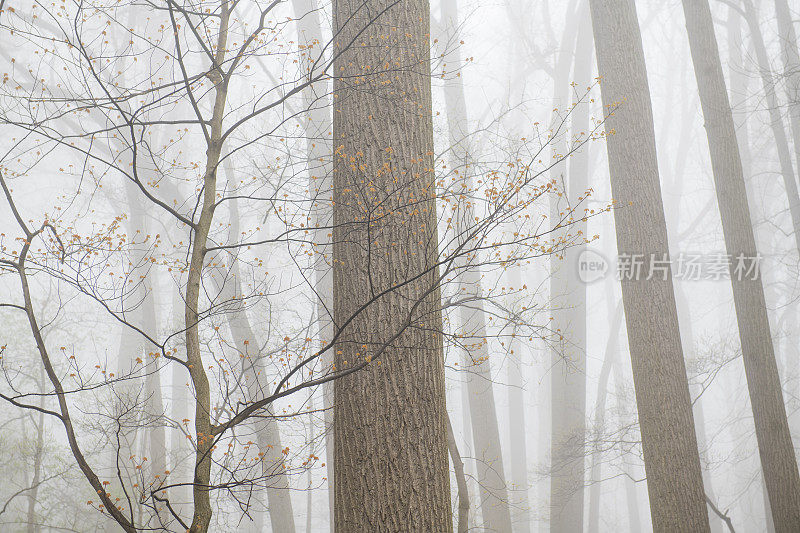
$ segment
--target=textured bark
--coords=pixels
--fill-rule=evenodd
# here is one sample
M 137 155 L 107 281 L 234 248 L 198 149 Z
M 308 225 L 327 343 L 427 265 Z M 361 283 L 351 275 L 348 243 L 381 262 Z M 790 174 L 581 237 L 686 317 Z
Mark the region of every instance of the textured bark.
M 335 487 L 335 530 L 342 532 L 415 531 L 452 532 L 450 500 L 440 296 L 438 287 L 436 214 L 429 53 L 429 6 L 426 0 L 335 0 L 333 4 L 336 60 L 334 86 L 334 325 L 341 332 L 336 344 L 336 371 L 360 370 L 340 376 L 334 383 Z
M 586 415 L 586 286 L 579 278 L 577 268 L 579 255 L 585 250 L 585 245 L 581 244 L 567 249 L 553 270 L 551 280 L 554 326 L 562 338 L 553 354 L 551 395 L 552 409 L 551 458 L 552 462 L 550 520 L 551 532 L 583 531 Z M 570 158 L 567 192 L 570 208 L 576 208 L 574 218 L 579 221 L 570 226 L 569 232 L 584 239 L 587 229 L 586 220 L 579 220 L 586 203 L 579 202 L 589 186 L 588 145 L 584 147 Z M 591 24 L 587 1 L 580 7 L 573 79 L 579 92 L 590 83 L 592 53 Z M 588 110 L 581 107 L 572 110 L 572 130 L 570 135 L 573 139 L 589 129 Z M 555 205 L 555 216 L 563 217 L 557 212 L 565 207 Z
M 695 226 L 681 231 L 681 208 L 680 201 L 683 197 L 686 180 L 684 175 L 689 155 L 689 150 L 695 141 L 692 131 L 692 119 L 697 103 L 693 98 L 685 98 L 680 111 L 680 127 L 677 132 L 678 144 L 672 158 L 673 164 L 671 176 L 668 182 L 670 194 L 666 203 L 667 226 L 678 234 L 678 250 L 684 235 L 697 229 Z M 682 344 L 685 352 L 685 357 L 691 367 L 696 361 L 694 326 L 689 311 L 689 303 L 681 280 L 675 286 L 676 305 L 678 313 Z M 707 448 L 704 404 L 702 394 L 702 384 L 689 380 L 690 395 L 693 399 L 693 410 L 698 446 L 702 461 L 703 453 Z M 709 470 L 703 465 L 703 482 L 707 500 L 716 501 Z M 708 513 L 712 533 L 720 533 L 724 525 L 716 513 Z M 687 86 L 686 75 L 686 57 L 680 63 L 680 81 L 678 88 Z M 665 117 L 673 112 L 672 108 L 674 101 L 671 97 L 665 101 Z M 701 221 L 697 219 L 692 224 L 696 226 Z
M 731 262 L 731 277 L 739 334 L 762 467 L 776 532 L 800 531 L 800 478 L 788 423 L 769 324 L 761 279 L 750 279 L 746 276 L 735 276 L 736 261 Z M 683 0 L 686 24 L 705 122 L 717 195 L 727 252 L 734 257 L 739 254 L 754 258 L 757 254 L 734 125 L 715 36 L 710 8 L 707 1 Z
M 693 531 L 710 531 L 703 489 L 702 476 L 678 324 L 671 274 L 664 276 L 622 278 L 622 290 L 653 526 L 655 532 Z M 627 0 L 590 0 L 603 103 L 608 111 L 619 105 L 606 122 L 608 154 L 612 193 L 619 207 L 615 212 L 618 252 L 622 255 L 642 254 L 646 272 L 653 253 L 659 259 L 668 258 L 668 242 L 659 180 L 651 102 L 638 20 L 634 3 Z
M 769 113 L 770 125 L 774 138 L 779 159 L 782 177 L 786 192 L 796 246 L 800 251 L 800 198 L 791 159 L 791 154 L 779 102 L 776 93 L 775 84 L 770 66 L 770 61 L 756 10 L 751 0 L 743 0 L 744 12 L 751 34 L 751 39 L 755 53 L 765 98 L 765 102 Z
M 467 390 L 468 404 L 464 407 L 469 409 L 472 432 L 473 452 L 481 506 L 482 527 L 489 531 L 511 531 L 511 519 L 495 401 L 492 368 L 486 332 L 486 322 L 480 271 L 462 256 L 455 263 L 460 272 L 457 278 L 457 294 L 465 296 L 469 301 L 460 307 L 459 314 L 465 340 L 466 348 L 461 361 Z M 449 141 L 451 153 L 451 168 L 458 170 L 468 195 L 474 194 L 475 189 L 469 165 L 467 114 L 462 76 L 446 84 L 444 91 Z M 455 213 L 455 226 L 459 235 L 468 234 L 475 220 L 474 204 L 466 199 Z M 442 21 L 451 28 L 458 28 L 458 18 L 455 0 L 448 0 L 442 3 Z M 448 68 L 455 70 L 462 68 L 460 51 L 457 49 L 449 53 Z
M 741 18 L 739 13 L 733 8 L 729 8 L 726 27 L 727 33 L 730 87 L 730 101 L 734 117 L 737 141 L 746 185 L 751 176 L 751 159 L 749 138 L 748 119 L 750 115 L 747 105 L 749 99 L 748 84 L 749 79 L 744 68 L 743 56 L 745 48 L 742 37 L 740 24 Z M 758 224 L 759 217 L 764 217 L 759 211 L 752 185 L 747 186 L 748 200 L 751 212 L 751 220 L 758 245 L 767 242 L 765 235 L 764 225 Z M 766 525 L 766 533 L 774 533 L 775 530 L 763 476 L 759 478 Z M 740 123 L 736 124 L 737 115 L 741 119 Z

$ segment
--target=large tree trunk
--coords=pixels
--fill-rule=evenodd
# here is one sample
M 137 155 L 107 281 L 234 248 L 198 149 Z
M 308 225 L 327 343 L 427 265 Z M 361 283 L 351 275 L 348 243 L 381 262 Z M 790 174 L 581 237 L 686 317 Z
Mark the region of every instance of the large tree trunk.
M 633 272 L 622 272 L 622 290 L 654 532 L 709 530 L 702 477 L 671 276 L 667 263 L 666 273 L 648 279 Z M 603 104 L 614 113 L 606 121 L 608 156 L 613 196 L 620 207 L 615 212 L 618 254 L 622 257 L 643 259 L 645 275 L 652 260 L 668 260 L 668 242 L 659 180 L 651 102 L 638 20 L 634 3 L 627 0 L 590 0 Z
M 457 294 L 466 296 L 469 301 L 460 307 L 459 311 L 466 347 L 463 359 L 463 369 L 467 392 L 470 423 L 472 430 L 473 452 L 481 505 L 482 527 L 491 531 L 511 531 L 511 520 L 495 402 L 491 361 L 487 339 L 481 276 L 475 265 L 469 266 L 466 258 L 459 258 L 456 264 L 460 272 L 457 281 Z M 451 169 L 458 172 L 467 195 L 477 194 L 472 178 L 469 158 L 467 114 L 462 76 L 448 82 L 444 89 L 448 132 L 451 155 Z M 456 238 L 469 233 L 474 221 L 475 212 L 467 206 L 473 203 L 467 198 L 455 213 Z M 448 0 L 442 3 L 442 22 L 455 31 L 458 27 L 458 18 L 455 0 Z M 462 67 L 459 49 L 449 52 L 448 68 L 457 71 Z
M 342 532 L 403 531 L 452 531 L 439 283 L 436 262 L 438 255 L 429 54 L 429 6 L 427 0 L 335 0 L 333 4 L 336 63 L 334 85 L 334 324 L 341 332 L 337 341 L 335 362 L 337 373 L 360 369 L 337 378 L 334 385 L 335 483 L 335 529 Z
M 757 254 L 734 125 L 715 36 L 710 8 L 707 1 L 683 0 L 686 24 L 705 122 L 726 248 L 732 259 L 730 272 L 744 365 L 752 407 L 761 462 L 776 531 L 800 531 L 800 478 L 791 438 L 769 325 L 763 288 L 760 277 L 737 274 L 737 256 L 754 259 Z
M 680 109 L 680 126 L 677 132 L 678 138 L 677 148 L 674 153 L 672 170 L 669 182 L 669 195 L 666 204 L 667 226 L 679 235 L 676 249 L 680 249 L 681 240 L 686 233 L 692 231 L 692 226 L 681 232 L 681 208 L 680 201 L 683 197 L 686 182 L 684 174 L 689 156 L 689 150 L 695 141 L 692 131 L 692 116 L 697 104 L 695 99 L 686 97 Z M 689 311 L 689 303 L 683 283 L 679 280 L 675 287 L 676 305 L 678 313 L 682 344 L 690 368 L 698 362 L 695 346 L 694 326 Z M 693 399 L 693 409 L 698 446 L 702 457 L 707 447 L 704 405 L 702 394 L 702 384 L 690 380 L 690 394 Z M 703 467 L 704 490 L 708 499 L 716 503 L 709 470 Z M 710 525 L 713 533 L 722 531 L 723 524 L 716 513 L 710 513 Z M 683 58 L 680 65 L 680 80 L 679 87 L 685 87 L 687 74 L 686 65 L 688 58 Z M 669 97 L 665 103 L 667 107 L 665 117 L 674 112 L 674 100 Z M 695 220 L 693 224 L 695 226 L 702 220 Z M 673 121 L 665 121 L 666 124 Z
M 730 100 L 744 177 L 748 195 L 748 202 L 751 212 L 751 220 L 758 245 L 767 242 L 763 225 L 759 224 L 758 204 L 753 190 L 753 186 L 747 183 L 751 177 L 751 161 L 748 122 L 749 113 L 746 104 L 749 99 L 748 84 L 749 80 L 744 68 L 743 58 L 745 47 L 742 36 L 740 24 L 741 18 L 739 13 L 733 8 L 729 8 L 726 27 L 727 33 L 730 87 Z M 767 494 L 762 475 L 760 479 L 760 485 L 767 533 L 774 533 L 775 530 Z M 736 124 L 737 115 L 741 118 L 741 122 Z

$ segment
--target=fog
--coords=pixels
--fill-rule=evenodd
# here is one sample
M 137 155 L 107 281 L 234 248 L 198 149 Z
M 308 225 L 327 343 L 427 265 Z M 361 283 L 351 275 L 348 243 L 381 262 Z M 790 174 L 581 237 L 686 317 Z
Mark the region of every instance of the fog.
M 399 532 L 800 531 L 798 286 L 800 253 L 800 42 L 800 5 L 793 0 L 500 0 L 274 0 L 0 0 L 0 494 L 0 531 Z

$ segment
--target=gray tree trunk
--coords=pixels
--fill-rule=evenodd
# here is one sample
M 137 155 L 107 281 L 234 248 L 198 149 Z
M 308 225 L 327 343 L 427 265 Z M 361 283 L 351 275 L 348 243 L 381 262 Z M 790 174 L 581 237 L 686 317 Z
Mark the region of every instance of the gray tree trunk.
M 523 354 L 524 345 L 515 329 L 509 348 L 509 352 L 507 364 L 507 371 L 509 411 L 509 438 L 510 442 L 509 451 L 511 467 L 511 476 L 514 511 L 512 517 L 512 527 L 519 533 L 529 533 L 531 529 L 531 515 L 528 495 L 529 489 L 524 395 L 525 391 L 525 383 L 523 377 Z M 516 290 L 523 286 L 520 264 L 510 268 L 509 284 Z
M 552 273 L 551 290 L 557 300 L 551 299 L 556 307 L 553 311 L 554 324 L 562 338 L 558 350 L 554 351 L 551 383 L 552 421 L 551 446 L 552 475 L 551 480 L 551 532 L 583 531 L 584 498 L 586 411 L 586 285 L 579 279 L 577 267 L 579 255 L 587 248 L 581 244 L 567 248 L 562 259 Z M 567 194 L 570 208 L 575 208 L 576 223 L 570 226 L 569 232 L 585 237 L 588 225 L 581 217 L 587 202 L 579 203 L 589 186 L 588 146 L 585 146 L 570 158 Z M 591 23 L 587 1 L 580 6 L 573 78 L 579 96 L 590 84 L 592 54 Z M 589 111 L 584 105 L 571 110 L 572 130 L 569 137 L 574 138 L 589 130 Z M 563 210 L 565 206 L 556 206 L 556 211 Z
M 800 478 L 788 423 L 769 324 L 761 279 L 736 274 L 736 258 L 731 264 L 731 278 L 740 339 L 762 468 L 776 532 L 800 531 Z M 739 151 L 708 1 L 683 0 L 687 29 L 706 127 L 714 177 L 727 252 L 734 258 L 739 254 L 753 259 L 757 253 Z
M 638 20 L 634 3 L 628 0 L 590 0 L 603 104 L 614 113 L 606 121 L 608 157 L 613 197 L 619 207 L 615 212 L 618 254 L 622 257 L 640 257 L 644 262 L 643 275 L 622 276 L 622 290 L 653 526 L 655 532 L 680 531 L 709 532 L 709 526 L 693 417 L 681 344 L 675 300 L 670 272 L 647 279 L 648 264 L 653 260 L 667 260 L 669 248 L 659 180 L 651 102 Z
M 585 428 L 585 350 L 582 343 L 585 338 L 585 287 L 577 283 L 569 261 L 575 258 L 550 257 L 550 303 L 554 329 L 560 337 L 551 344 L 547 384 L 549 388 L 549 405 L 548 428 L 550 437 L 549 472 L 550 479 L 549 496 L 549 532 L 581 531 L 583 527 L 583 444 Z M 566 124 L 561 124 L 569 107 L 570 95 L 569 79 L 576 50 L 578 24 L 567 24 L 553 68 L 553 104 L 554 112 L 550 127 L 555 130 L 561 129 L 552 141 L 551 150 L 554 161 L 566 152 Z M 554 195 L 550 199 L 550 223 L 554 226 L 562 217 L 559 213 L 569 207 L 560 203 L 560 199 Z M 567 190 L 568 198 L 572 198 L 570 184 L 566 184 L 561 173 L 552 177 Z M 547 435 L 548 431 L 541 431 L 540 439 Z
M 794 26 L 788 0 L 775 0 L 775 5 L 782 56 L 788 101 L 789 119 L 794 143 L 795 163 L 796 167 L 800 172 L 800 54 L 798 47 L 797 35 Z M 795 13 L 798 8 L 795 4 Z
M 148 458 L 145 471 L 153 482 L 152 490 L 165 482 L 166 460 L 166 435 L 163 417 L 164 413 L 163 398 L 161 383 L 161 369 L 164 360 L 158 360 L 159 349 L 135 331 L 132 336 L 127 338 L 134 343 L 124 347 L 128 352 L 128 360 L 141 359 L 146 374 L 144 391 L 145 407 L 145 416 L 148 420 L 141 443 L 142 456 Z M 127 205 L 129 212 L 129 223 L 127 227 L 130 238 L 143 242 L 134 252 L 131 260 L 135 273 L 148 268 L 149 260 L 145 255 L 145 248 L 153 244 L 154 236 L 149 235 L 150 224 L 144 212 L 136 187 L 130 182 L 126 182 L 125 186 Z M 130 300 L 137 305 L 128 316 L 129 321 L 154 338 L 159 335 L 156 304 L 154 291 L 157 290 L 157 278 L 154 273 L 143 280 Z M 154 505 L 162 522 L 170 515 L 162 504 L 151 500 Z M 161 498 L 169 495 L 159 492 Z
M 800 251 L 800 198 L 793 168 L 790 150 L 782 115 L 775 88 L 775 84 L 771 70 L 769 56 L 766 48 L 757 13 L 751 0 L 743 0 L 744 12 L 751 34 L 751 39 L 755 53 L 764 92 L 765 100 L 769 114 L 771 127 L 780 163 L 781 173 L 786 191 L 796 247 Z
M 469 513 L 470 505 L 469 494 L 464 471 L 464 464 L 460 455 L 451 423 L 448 416 L 448 448 L 453 465 L 457 486 L 458 502 L 457 533 L 467 533 L 469 529 Z
M 735 120 L 737 115 L 741 117 L 740 123 L 735 125 L 737 141 L 739 147 L 742 166 L 748 194 L 748 202 L 751 212 L 751 220 L 758 245 L 767 242 L 763 230 L 758 230 L 763 226 L 758 223 L 759 218 L 758 207 L 752 185 L 748 186 L 748 182 L 751 178 L 751 162 L 748 123 L 749 110 L 746 105 L 749 97 L 748 84 L 749 79 L 744 69 L 743 55 L 745 48 L 741 32 L 740 22 L 741 18 L 735 9 L 729 7 L 726 27 L 728 47 L 731 107 Z M 762 474 L 760 482 L 761 493 L 763 502 L 767 533 L 774 533 L 775 530 L 766 490 Z
M 477 266 L 467 264 L 466 258 L 459 258 L 455 263 L 460 272 L 457 279 L 457 294 L 467 296 L 468 301 L 459 308 L 460 322 L 467 346 L 463 357 L 463 368 L 467 391 L 470 425 L 472 429 L 473 452 L 481 505 L 482 527 L 490 531 L 511 531 L 511 520 L 495 402 L 492 369 L 487 338 L 481 276 Z M 444 91 L 451 158 L 451 168 L 459 171 L 467 194 L 477 194 L 472 178 L 469 163 L 467 113 L 462 76 L 458 76 L 446 84 Z M 474 220 L 475 212 L 466 205 L 472 203 L 467 199 L 455 213 L 456 238 L 469 232 Z M 442 21 L 449 30 L 458 30 L 458 17 L 456 0 L 445 0 L 442 4 L 441 13 Z M 455 72 L 462 67 L 460 50 L 456 48 L 448 54 L 448 66 Z
M 619 331 L 621 327 L 623 316 L 623 310 L 620 302 L 613 314 L 601 369 L 598 379 L 598 383 L 593 424 L 595 437 L 592 448 L 591 459 L 588 522 L 588 533 L 598 533 L 600 529 L 600 501 L 602 481 L 602 456 L 604 444 L 603 437 L 606 432 L 606 404 L 608 393 L 608 387 L 612 369 L 617 358 Z
M 407 531 L 452 532 L 440 295 L 437 267 L 438 251 L 430 77 L 430 14 L 427 0 L 334 0 L 334 54 L 340 54 L 335 62 L 333 130 L 334 142 L 334 211 L 333 216 L 334 324 L 341 332 L 336 344 L 335 364 L 337 372 L 355 371 L 334 380 L 335 495 L 335 530 L 340 532 Z
M 284 533 L 295 532 L 295 527 L 289 482 L 285 471 L 283 449 L 279 428 L 269 406 L 253 423 L 258 447 L 263 456 L 261 461 L 262 469 L 262 483 L 266 488 L 268 510 L 272 531 Z M 226 283 L 215 278 L 219 292 L 219 301 L 225 303 L 225 315 L 237 351 L 245 356 L 242 360 L 242 372 L 247 391 L 252 401 L 262 397 L 267 384 L 258 376 L 263 375 L 261 356 L 257 347 L 261 345 L 253 330 L 242 297 L 243 292 L 238 263 L 235 258 L 231 261 L 230 278 Z M 235 198 L 228 202 L 230 212 L 229 216 L 230 234 L 237 239 L 240 233 L 238 202 Z M 230 158 L 226 158 L 223 164 L 230 191 L 235 189 L 235 178 Z
M 305 113 L 303 124 L 305 130 L 310 199 L 313 203 L 311 210 L 311 224 L 313 228 L 314 258 L 314 289 L 316 293 L 315 312 L 317 319 L 317 344 L 321 350 L 333 337 L 333 323 L 330 315 L 333 310 L 332 274 L 329 262 L 331 252 L 330 239 L 332 180 L 331 158 L 332 154 L 330 96 L 331 84 L 329 80 L 324 79 L 302 90 L 301 94 Z M 322 23 L 317 0 L 293 0 L 299 39 L 314 58 L 323 53 Z M 333 525 L 334 479 L 333 384 L 327 383 L 323 385 L 324 431 L 330 524 Z M 324 367 L 330 367 L 333 362 L 332 350 L 328 350 L 324 355 Z

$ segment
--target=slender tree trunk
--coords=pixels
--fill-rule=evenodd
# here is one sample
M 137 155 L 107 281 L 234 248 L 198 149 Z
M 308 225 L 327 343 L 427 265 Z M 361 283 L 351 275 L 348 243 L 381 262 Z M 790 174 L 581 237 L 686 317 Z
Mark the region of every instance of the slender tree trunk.
M 335 529 L 341 532 L 402 531 L 452 532 L 450 500 L 440 294 L 436 262 L 438 255 L 430 76 L 430 10 L 427 0 L 371 0 L 334 0 L 334 54 L 340 54 L 335 62 L 333 130 L 334 138 L 334 324 L 342 330 L 336 345 L 335 365 L 338 372 L 361 369 L 338 377 L 334 382 L 335 486 Z
M 586 248 L 581 244 L 567 249 L 551 280 L 551 288 L 559 300 L 553 312 L 554 323 L 563 340 L 554 356 L 552 372 L 552 423 L 551 532 L 583 531 L 584 499 L 586 411 L 586 285 L 580 280 L 576 266 L 580 255 Z M 588 146 L 584 147 L 571 157 L 569 163 L 569 179 L 566 190 L 570 208 L 576 207 L 575 222 L 569 230 L 585 239 L 587 224 L 581 213 L 586 204 L 579 201 L 589 187 Z M 579 93 L 590 84 L 592 52 L 591 25 L 587 1 L 580 6 L 573 81 Z M 572 108 L 572 131 L 570 137 L 574 139 L 589 130 L 588 110 L 582 107 Z
M 39 533 L 41 528 L 36 517 L 36 505 L 38 501 L 39 487 L 41 482 L 42 466 L 44 451 L 44 444 L 45 422 L 44 413 L 39 413 L 38 417 L 38 421 L 34 423 L 37 432 L 36 439 L 36 444 L 34 450 L 33 475 L 28 496 L 27 521 L 27 533 Z M 40 372 L 39 382 L 44 386 L 46 378 L 43 367 Z M 45 397 L 41 396 L 39 402 L 39 408 L 45 408 Z
M 792 163 L 789 145 L 777 97 L 768 54 L 760 27 L 760 23 L 754 6 L 751 0 L 743 0 L 744 12 L 750 31 L 770 119 L 770 124 L 775 141 L 790 212 L 796 247 L 800 251 L 800 198 Z
M 683 0 L 687 29 L 706 127 L 713 171 L 727 252 L 732 256 L 731 278 L 740 339 L 761 462 L 776 532 L 800 531 L 800 477 L 792 443 L 774 351 L 761 278 L 736 273 L 738 255 L 754 259 L 757 254 L 734 125 L 715 36 L 710 8 L 707 1 Z
M 166 444 L 166 435 L 163 418 L 164 412 L 161 378 L 162 361 L 157 358 L 159 348 L 148 342 L 144 342 L 142 357 L 145 361 L 145 394 L 148 401 L 147 406 L 153 419 L 151 426 L 146 429 L 144 447 L 147 451 L 147 464 L 153 491 L 167 483 Z M 158 331 L 157 320 L 157 308 L 153 291 L 154 287 L 153 280 L 157 279 L 151 273 L 150 282 L 145 286 L 146 294 L 142 306 L 141 314 L 143 330 L 155 335 Z M 169 514 L 163 503 L 154 502 L 160 521 L 169 520 Z M 168 497 L 166 491 L 157 490 L 159 497 Z
M 185 366 L 173 363 L 171 377 L 171 407 L 170 411 L 172 419 L 181 426 L 181 430 L 176 429 L 171 432 L 170 447 L 170 462 L 171 478 L 173 483 L 191 483 L 192 475 L 190 465 L 190 452 L 184 431 L 188 431 L 191 426 L 190 411 L 191 398 L 189 385 L 190 377 Z M 191 487 L 183 485 L 173 488 L 170 492 L 170 499 L 172 507 L 181 515 L 190 514 L 189 507 L 191 500 Z M 182 313 L 184 304 L 178 287 L 173 287 L 172 292 L 172 305 L 171 312 L 173 333 L 182 330 L 184 326 Z M 176 335 L 174 348 L 181 353 L 185 350 L 185 344 L 180 337 Z
M 511 478 L 512 486 L 515 496 L 512 501 L 516 511 L 512 517 L 512 525 L 517 533 L 529 533 L 531 529 L 529 501 L 528 494 L 529 490 L 525 412 L 525 382 L 523 378 L 523 361 L 522 352 L 524 345 L 515 329 L 509 348 L 509 352 L 507 364 L 507 371 L 509 411 L 509 433 L 510 443 L 509 452 L 511 463 Z M 520 265 L 514 265 L 510 271 L 509 282 L 512 288 L 518 290 L 523 286 Z
M 654 531 L 709 531 L 702 477 L 671 276 L 667 262 L 664 274 L 647 279 L 648 266 L 655 261 L 669 260 L 669 249 L 659 180 L 651 102 L 638 20 L 634 3 L 627 0 L 590 0 L 603 104 L 614 113 L 606 121 L 608 155 L 613 197 L 621 208 L 614 210 L 617 233 L 617 246 L 620 257 L 644 261 L 643 276 L 633 272 L 622 272 L 622 290 L 652 517 Z
M 511 531 L 511 520 L 495 402 L 492 369 L 487 339 L 481 277 L 476 266 L 469 267 L 465 259 L 456 263 L 460 271 L 457 282 L 458 295 L 468 295 L 470 301 L 460 307 L 459 311 L 462 327 L 466 336 L 467 353 L 463 359 L 468 398 L 473 446 L 483 521 L 482 526 L 491 531 Z M 444 91 L 451 158 L 451 168 L 459 173 L 467 195 L 477 194 L 472 178 L 469 158 L 467 114 L 462 76 L 446 84 Z M 460 236 L 468 233 L 476 213 L 466 205 L 471 203 L 467 199 L 456 212 L 455 226 Z M 453 30 L 459 28 L 456 0 L 443 1 L 441 14 L 443 23 Z M 454 71 L 462 67 L 459 49 L 450 52 L 449 64 Z
M 585 309 L 581 308 L 583 286 L 577 287 L 572 282 L 572 265 L 562 257 L 553 254 L 550 258 L 550 303 L 554 330 L 559 337 L 551 344 L 547 383 L 549 390 L 549 404 L 548 431 L 541 432 L 540 439 L 549 433 L 549 480 L 549 532 L 562 532 L 582 530 L 583 514 L 583 466 L 579 465 L 577 456 L 581 447 L 585 428 L 585 401 L 585 352 L 582 348 L 582 340 L 585 336 Z M 550 146 L 554 162 L 566 152 L 566 114 L 569 109 L 570 89 L 569 78 L 575 52 L 578 24 L 566 24 L 553 69 L 553 116 L 550 128 L 556 132 Z M 550 215 L 553 225 L 562 218 L 560 212 L 566 208 L 554 194 L 550 199 Z M 569 188 L 563 177 L 563 171 L 559 169 L 553 177 L 569 194 Z M 579 7 L 567 12 L 580 12 Z M 572 398 L 570 394 L 577 394 L 578 398 Z
M 629 531 L 643 531 L 639 509 L 638 490 L 633 475 L 631 462 L 626 454 L 621 457 L 622 469 L 624 476 L 624 484 L 628 517 Z M 628 414 L 631 410 L 627 397 L 625 386 L 626 379 L 623 375 L 621 361 L 615 359 L 612 365 L 615 393 L 617 402 L 616 407 L 621 424 L 627 424 L 629 419 Z
M 789 118 L 794 144 L 795 162 L 796 168 L 800 173 L 800 55 L 796 33 L 788 0 L 775 0 L 775 6 L 781 47 L 788 101 Z
M 262 456 L 261 460 L 263 483 L 266 488 L 267 501 L 271 526 L 274 532 L 289 533 L 295 531 L 295 527 L 289 480 L 285 472 L 283 447 L 277 422 L 273 416 L 271 407 L 267 407 L 265 413 L 254 422 L 257 444 Z M 245 386 L 251 399 L 261 398 L 266 385 L 263 378 L 261 354 L 257 352 L 257 347 L 262 345 L 254 332 L 244 306 L 242 285 L 238 263 L 235 259 L 231 261 L 230 282 L 218 282 L 219 300 L 226 303 L 225 315 L 237 350 L 242 356 L 242 370 Z M 230 211 L 229 218 L 229 234 L 235 238 L 241 235 L 238 205 L 238 200 L 234 199 L 228 202 Z M 236 190 L 233 166 L 228 157 L 223 164 L 230 191 Z
M 204 366 L 199 336 L 200 308 L 200 297 L 207 242 L 217 203 L 217 173 L 223 146 L 222 131 L 228 86 L 219 68 L 213 67 L 208 75 L 214 87 L 214 101 L 207 145 L 205 167 L 203 175 L 203 193 L 198 218 L 194 226 L 194 238 L 192 243 L 185 294 L 184 313 L 187 365 L 195 393 L 195 408 L 194 423 L 196 443 L 194 475 L 192 488 L 194 509 L 189 533 L 204 533 L 208 531 L 213 512 L 210 500 L 210 491 L 213 442 L 211 416 L 212 409 L 210 385 Z M 227 1 L 223 0 L 220 10 L 220 17 L 216 48 L 215 65 L 223 65 L 226 57 L 230 7 Z
M 467 533 L 469 526 L 469 510 L 470 506 L 468 489 L 464 469 L 464 464 L 459 453 L 454 433 L 448 416 L 448 448 L 453 465 L 457 484 L 458 504 L 458 518 L 457 533 Z
M 305 131 L 310 198 L 312 202 L 311 213 L 311 226 L 315 229 L 313 233 L 314 255 L 314 289 L 316 293 L 315 312 L 317 319 L 317 342 L 320 350 L 333 338 L 333 323 L 330 315 L 333 310 L 332 272 L 330 267 L 331 241 L 330 237 L 332 180 L 331 158 L 332 154 L 330 95 L 331 85 L 328 79 L 324 79 L 304 89 L 301 94 L 305 113 L 303 125 Z M 292 0 L 297 23 L 299 41 L 314 58 L 323 53 L 322 21 L 319 15 L 319 7 L 316 0 Z M 333 527 L 334 500 L 333 383 L 327 383 L 322 386 L 325 430 L 325 449 L 330 523 Z M 324 353 L 325 367 L 330 367 L 333 362 L 332 350 Z
M 594 430 L 595 438 L 591 455 L 591 462 L 589 500 L 588 527 L 589 533 L 599 533 L 600 502 L 602 479 L 602 470 L 603 436 L 606 431 L 605 425 L 606 405 L 610 375 L 617 356 L 619 335 L 623 317 L 622 303 L 618 303 L 609 330 L 609 335 L 606 346 L 603 362 L 598 380 L 597 396 L 595 403 Z

